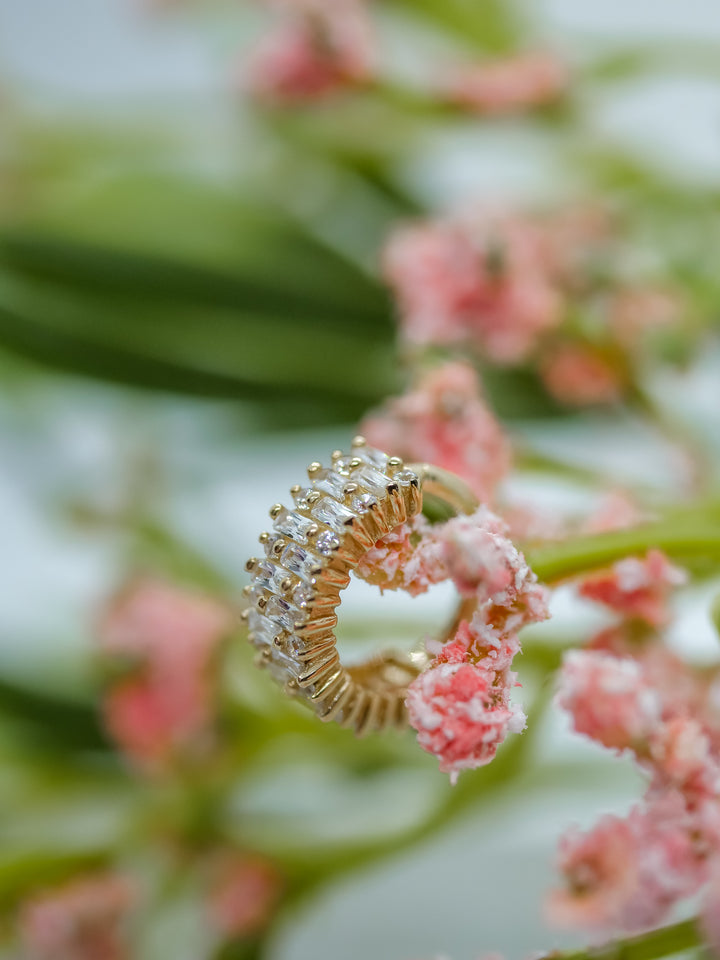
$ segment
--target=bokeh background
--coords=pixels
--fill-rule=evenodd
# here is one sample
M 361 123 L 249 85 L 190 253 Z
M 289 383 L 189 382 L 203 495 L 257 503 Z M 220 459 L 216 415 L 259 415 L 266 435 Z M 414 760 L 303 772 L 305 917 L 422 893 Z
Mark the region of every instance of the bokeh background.
M 379 251 L 393 223 L 420 212 L 442 211 L 475 199 L 529 206 L 589 193 L 628 204 L 638 216 L 639 234 L 697 269 L 691 278 L 711 321 L 720 303 L 712 286 L 720 195 L 720 8 L 709 0 L 493 3 L 376 2 L 384 59 L 403 82 L 422 77 L 426 63 L 461 48 L 489 52 L 524 43 L 548 46 L 566 58 L 577 78 L 569 107 L 539 117 L 488 123 L 379 95 L 345 108 L 262 115 L 241 95 L 241 66 L 264 26 L 263 10 L 241 2 L 144 5 L 130 0 L 0 0 L 0 754 L 0 899 L 25 890 L 45 851 L 77 853 L 117 843 L 129 810 L 144 804 L 143 787 L 119 777 L 89 731 L 98 691 L 94 636 L 97 610 L 136 562 L 238 594 L 268 507 L 304 475 L 305 464 L 348 442 L 362 413 L 403 386 L 392 303 L 377 274 Z M 572 821 L 588 826 L 602 810 L 625 811 L 639 790 L 632 768 L 572 736 L 560 715 L 547 713 L 524 772 L 503 787 L 502 778 L 393 854 L 339 869 L 280 912 L 262 946 L 274 960 L 417 960 L 441 953 L 463 960 L 497 949 L 511 958 L 579 940 L 544 927 L 542 897 L 552 880 L 556 838 Z M 382 847 L 442 806 L 450 788 L 430 757 L 413 758 L 413 738 L 356 748 L 350 734 L 313 728 L 283 705 L 290 720 L 237 770 L 225 814 L 242 841 L 299 864 L 312 862 L 314 852 Z M 527 375 L 487 372 L 488 391 L 507 428 L 525 449 L 569 468 L 563 480 L 527 469 L 512 480 L 518 491 L 547 505 L 589 502 L 590 494 L 572 471 L 591 467 L 609 479 L 671 497 L 683 484 L 683 466 L 666 440 L 633 412 L 565 413 Z M 647 388 L 663 410 L 693 427 L 714 466 L 720 464 L 720 357 L 712 341 L 690 361 L 653 375 Z M 213 953 L 191 883 L 155 902 L 137 936 L 134 957 L 198 960 Z M 346 600 L 345 644 L 362 635 L 364 617 L 383 635 L 414 638 L 445 617 L 451 598 L 440 590 L 421 600 L 380 597 L 354 586 Z M 264 676 L 247 682 L 249 656 L 238 666 L 238 694 L 253 703 L 255 726 L 237 726 L 239 739 L 273 722 L 282 697 Z M 700 658 L 717 646 L 704 603 L 693 595 L 680 611 L 677 642 Z M 584 628 L 581 614 L 560 590 L 548 641 Z M 149 877 L 160 868 L 150 837 L 120 853 Z M 463 8 L 477 25 L 473 35 L 447 11 Z

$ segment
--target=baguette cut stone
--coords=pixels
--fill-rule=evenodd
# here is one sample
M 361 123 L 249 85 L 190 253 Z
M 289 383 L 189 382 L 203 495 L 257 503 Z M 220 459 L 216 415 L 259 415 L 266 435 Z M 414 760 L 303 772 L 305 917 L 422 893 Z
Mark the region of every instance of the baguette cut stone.
M 288 571 L 282 567 L 276 565 L 268 560 L 263 560 L 258 565 L 257 572 L 254 583 L 274 593 L 282 593 L 282 583 L 288 576 Z
M 373 467 L 368 465 L 357 469 L 353 474 L 353 479 L 357 481 L 376 497 L 381 497 L 385 495 L 387 486 L 391 481 L 388 477 L 381 473 Z
M 268 618 L 278 624 L 289 632 L 293 632 L 296 623 L 301 622 L 306 618 L 305 612 L 299 610 L 282 598 L 277 596 L 273 596 L 269 600 L 265 609 L 265 613 Z
M 353 454 L 371 466 L 376 468 L 384 473 L 387 468 L 389 458 L 387 454 L 372 447 L 367 446 L 356 449 Z
M 267 647 L 272 646 L 274 637 L 279 633 L 278 626 L 256 610 L 251 610 L 248 622 L 249 630 L 253 645 L 260 649 Z
M 351 522 L 355 517 L 352 511 L 335 500 L 329 497 L 322 497 L 313 508 L 312 513 L 315 518 L 338 532 L 342 532 L 347 524 Z
M 288 537 L 303 543 L 307 543 L 307 531 L 312 525 L 312 520 L 297 513 L 289 511 L 284 508 L 273 523 L 276 530 Z
M 347 474 L 341 475 L 333 470 L 323 469 L 314 482 L 314 486 L 317 490 L 329 494 L 337 500 L 343 500 L 343 489 L 349 478 Z
M 283 553 L 281 560 L 283 567 L 295 574 L 306 580 L 311 579 L 312 575 L 311 571 L 318 566 L 318 561 L 316 557 L 301 547 L 290 543 Z

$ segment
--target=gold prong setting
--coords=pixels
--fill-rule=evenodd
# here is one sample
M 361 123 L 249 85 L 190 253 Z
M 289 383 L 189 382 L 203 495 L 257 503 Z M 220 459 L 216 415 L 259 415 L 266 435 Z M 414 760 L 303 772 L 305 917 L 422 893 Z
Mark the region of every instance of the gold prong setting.
M 363 733 L 380 728 L 382 719 L 390 713 L 400 716 L 404 690 L 370 689 L 354 678 L 339 662 L 334 632 L 341 592 L 350 581 L 350 573 L 369 548 L 397 525 L 420 512 L 422 505 L 421 479 L 418 473 L 407 469 L 401 460 L 370 447 L 362 437 L 354 438 L 350 453 L 334 450 L 329 468 L 316 461 L 308 467 L 309 484 L 292 486 L 293 509 L 278 503 L 271 508 L 272 530 L 260 535 L 265 556 L 251 558 L 245 567 L 253 577 L 247 593 L 251 604 L 246 615 L 250 642 L 259 650 L 257 660 L 288 693 L 309 704 L 321 719 L 334 720 Z

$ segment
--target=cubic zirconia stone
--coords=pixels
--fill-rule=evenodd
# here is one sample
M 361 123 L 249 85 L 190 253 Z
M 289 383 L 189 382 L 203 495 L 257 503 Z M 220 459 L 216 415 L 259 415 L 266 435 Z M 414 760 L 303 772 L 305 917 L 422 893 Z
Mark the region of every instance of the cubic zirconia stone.
M 270 660 L 267 665 L 267 668 L 272 677 L 279 683 L 283 685 L 292 679 L 300 675 L 300 664 L 277 648 L 273 646 Z
M 261 649 L 272 645 L 274 637 L 279 633 L 278 626 L 256 610 L 251 610 L 248 621 L 249 631 L 252 638 L 253 645 Z
M 386 471 L 389 458 L 385 453 L 372 447 L 362 447 L 354 451 L 354 455 L 361 459 L 365 462 L 383 472 Z
M 270 598 L 265 609 L 266 616 L 272 621 L 285 629 L 289 632 L 292 632 L 296 623 L 304 621 L 307 618 L 305 612 L 299 610 L 282 598 L 274 596 Z
M 319 564 L 317 558 L 306 550 L 294 544 L 290 544 L 283 553 L 281 560 L 283 567 L 308 581 L 312 575 L 311 570 Z
M 309 603 L 312 599 L 314 595 L 314 591 L 311 585 L 306 583 L 299 583 L 293 592 L 292 597 L 293 603 L 300 608 Z
M 326 469 L 319 473 L 314 483 L 316 489 L 328 494 L 338 500 L 343 500 L 343 489 L 349 478 L 347 474 L 342 475 L 332 470 Z
M 377 502 L 377 498 L 369 493 L 364 493 L 353 496 L 351 503 L 351 507 L 354 512 L 358 514 L 364 514 L 374 506 Z
M 269 536 L 268 540 L 264 543 L 264 548 L 267 557 L 273 556 L 272 550 L 275 543 L 280 537 L 279 533 L 272 532 Z
M 276 594 L 282 594 L 282 583 L 288 576 L 288 571 L 283 568 L 276 565 L 265 559 L 258 564 L 257 571 L 254 582 L 257 585 L 265 588 Z
M 348 476 L 351 469 L 350 465 L 354 455 L 345 455 L 337 460 L 333 461 L 333 469 L 343 475 Z
M 302 543 L 307 542 L 307 531 L 312 524 L 312 520 L 297 513 L 288 511 L 284 508 L 274 522 L 274 526 L 277 531 L 289 537 Z
M 322 497 L 312 509 L 312 513 L 315 518 L 329 526 L 337 532 L 343 532 L 347 523 L 354 519 L 354 515 L 351 511 L 335 500 L 329 497 Z
M 337 536 L 336 536 L 329 531 L 325 531 L 318 537 L 315 543 L 316 548 L 319 553 L 324 556 L 329 556 L 340 547 L 340 542 Z
M 369 466 L 365 466 L 353 472 L 353 479 L 364 486 L 370 492 L 374 495 L 380 497 L 384 496 L 386 492 L 386 486 L 390 482 L 388 478 L 373 467 Z
M 418 475 L 414 472 L 406 468 L 394 474 L 392 479 L 400 485 L 408 485 L 414 481 L 419 481 Z
M 300 490 L 293 493 L 293 498 L 296 508 L 300 510 L 304 510 L 308 509 L 307 496 L 311 491 L 311 488 L 301 488 Z

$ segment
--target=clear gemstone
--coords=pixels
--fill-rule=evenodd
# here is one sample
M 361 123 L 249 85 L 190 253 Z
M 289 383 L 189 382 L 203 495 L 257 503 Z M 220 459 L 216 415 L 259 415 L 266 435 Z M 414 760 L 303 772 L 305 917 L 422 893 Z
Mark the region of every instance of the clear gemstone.
M 275 529 L 281 533 L 293 539 L 303 543 L 307 542 L 307 531 L 312 525 L 312 520 L 297 513 L 288 511 L 284 508 L 274 522 Z
M 301 622 L 305 619 L 305 613 L 299 610 L 282 598 L 278 597 L 271 597 L 266 605 L 265 612 L 266 616 L 289 632 L 292 632 L 296 623 Z
M 351 455 L 346 455 L 332 462 L 334 470 L 341 474 L 348 476 L 350 472 L 351 468 L 350 464 L 355 454 Z
M 365 513 L 373 507 L 377 502 L 377 498 L 369 493 L 357 494 L 352 498 L 351 505 L 352 510 L 359 514 Z
M 311 492 L 311 488 L 301 488 L 301 489 L 293 493 L 293 498 L 296 508 L 300 510 L 308 510 L 307 496 Z
M 408 485 L 414 481 L 418 481 L 418 477 L 416 473 L 406 468 L 394 474 L 392 479 L 400 485 Z
M 284 684 L 300 675 L 300 664 L 283 652 L 277 648 L 273 647 L 270 659 L 267 665 L 267 668 L 273 678 L 279 683 Z
M 264 544 L 265 553 L 268 557 L 273 556 L 272 550 L 274 545 L 280 537 L 278 533 L 270 533 L 268 540 Z
M 274 564 L 267 560 L 263 560 L 258 565 L 254 583 L 259 586 L 269 590 L 274 593 L 283 593 L 282 583 L 288 576 L 288 571 Z
M 360 483 L 376 496 L 384 496 L 386 492 L 386 487 L 389 481 L 387 477 L 371 466 L 364 466 L 354 472 L 353 479 Z
M 252 610 L 248 619 L 249 630 L 253 643 L 256 647 L 260 648 L 271 646 L 274 638 L 279 632 L 277 625 L 256 610 Z
M 310 579 L 312 576 L 312 571 L 318 564 L 317 558 L 306 550 L 294 544 L 290 544 L 285 550 L 281 558 L 283 566 L 288 570 L 305 579 Z
M 389 458 L 385 453 L 372 447 L 362 447 L 354 451 L 355 455 L 367 463 L 383 472 L 386 470 Z
M 339 538 L 330 531 L 325 531 L 318 537 L 315 543 L 316 548 L 319 553 L 324 556 L 330 556 L 333 552 L 339 548 L 340 544 Z
M 327 497 L 322 497 L 313 508 L 312 513 L 315 518 L 331 527 L 335 530 L 339 532 L 343 531 L 347 523 L 353 520 L 354 516 L 352 512 L 334 499 Z
M 343 496 L 343 489 L 348 480 L 347 474 L 344 476 L 332 470 L 325 469 L 319 473 L 314 483 L 316 489 L 329 494 L 338 500 L 342 500 Z
M 293 602 L 296 606 L 301 607 L 309 603 L 313 599 L 314 591 L 311 585 L 306 583 L 299 583 L 293 592 L 292 597 Z

